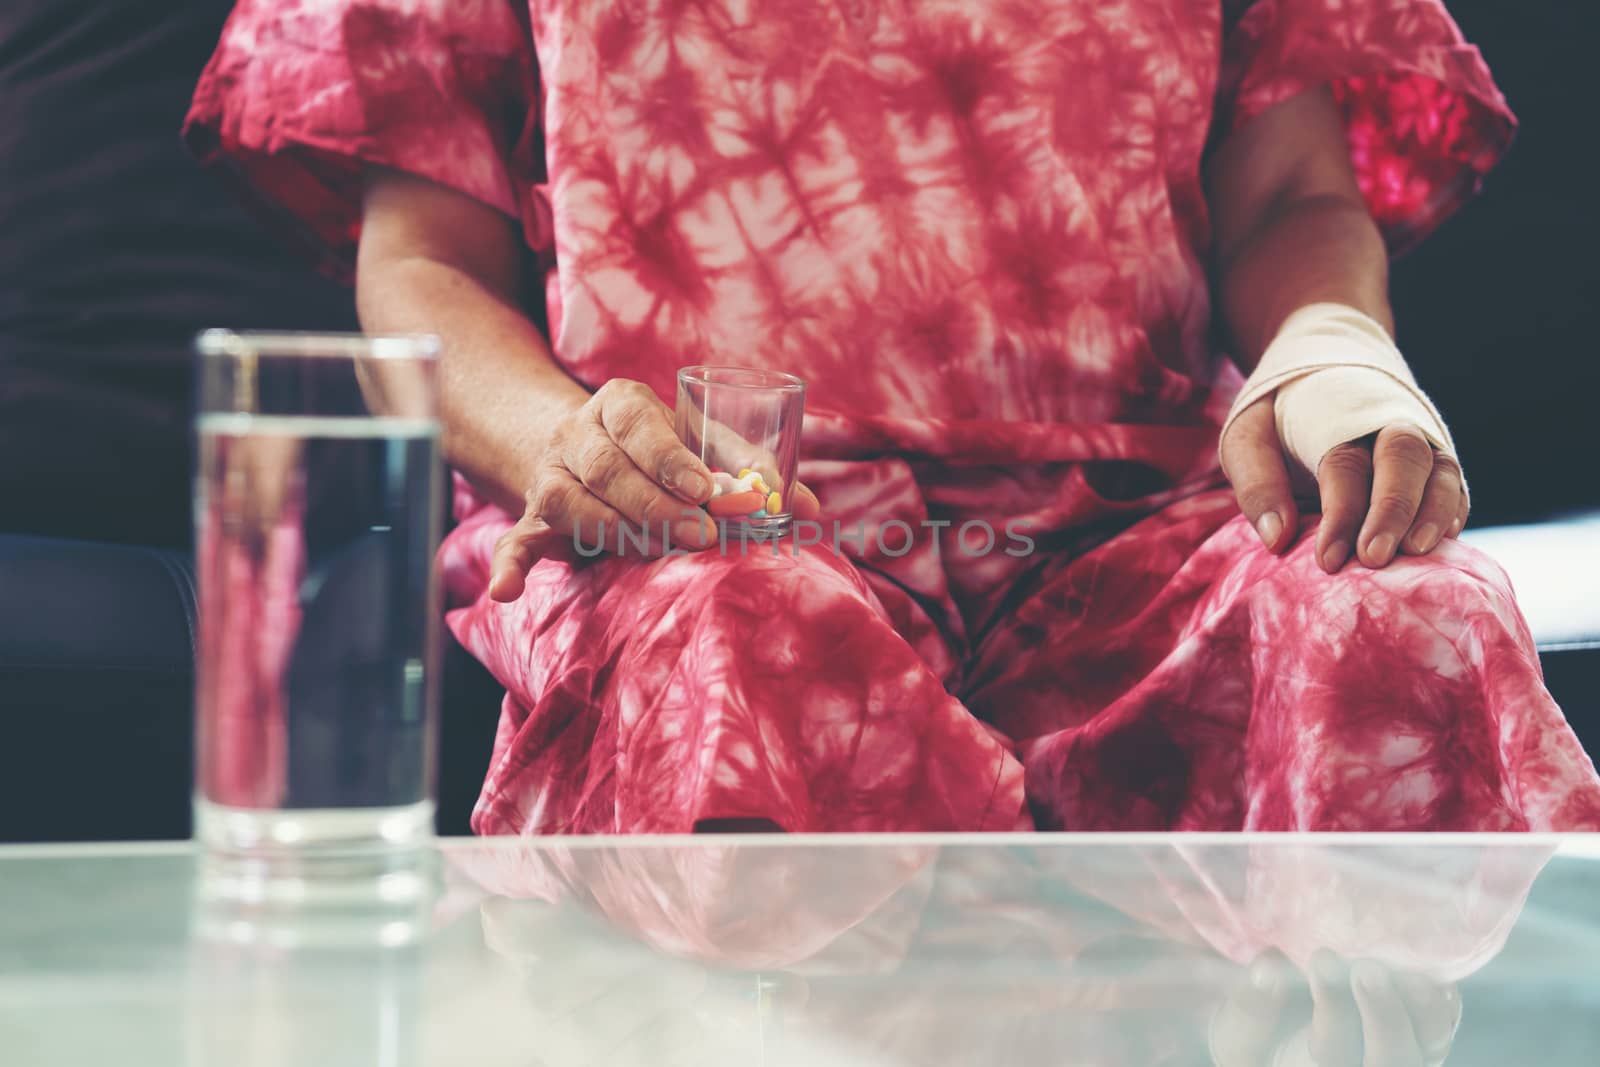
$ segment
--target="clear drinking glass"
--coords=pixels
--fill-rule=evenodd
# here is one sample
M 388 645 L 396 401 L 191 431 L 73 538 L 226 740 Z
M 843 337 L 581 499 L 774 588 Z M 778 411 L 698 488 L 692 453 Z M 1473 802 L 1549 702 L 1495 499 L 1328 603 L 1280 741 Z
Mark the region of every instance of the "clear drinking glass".
M 759 537 L 778 535 L 788 529 L 792 516 L 791 488 L 796 484 L 805 390 L 803 379 L 775 371 L 729 367 L 693 366 L 678 371 L 675 422 L 678 437 L 712 470 L 719 485 L 719 495 L 706 506 L 719 523 Z M 728 509 L 734 500 L 751 506 Z
M 199 337 L 199 459 L 195 501 L 198 607 L 195 829 L 208 854 L 257 861 L 267 870 L 315 874 L 316 865 L 353 874 L 368 860 L 414 852 L 431 838 L 433 817 L 439 598 L 433 558 L 440 534 L 443 490 L 436 380 L 438 341 L 428 337 L 237 333 L 214 329 Z

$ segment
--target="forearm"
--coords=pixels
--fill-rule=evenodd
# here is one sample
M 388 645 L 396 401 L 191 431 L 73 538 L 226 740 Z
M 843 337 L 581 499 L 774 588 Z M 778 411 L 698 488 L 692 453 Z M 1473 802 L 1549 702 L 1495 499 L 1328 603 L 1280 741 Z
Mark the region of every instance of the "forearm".
M 1394 324 L 1388 297 L 1388 256 L 1383 241 L 1363 202 L 1345 195 L 1319 195 L 1290 200 L 1264 214 L 1261 223 L 1233 247 L 1219 250 L 1216 287 L 1224 320 L 1234 341 L 1234 352 L 1246 371 L 1253 367 L 1286 318 L 1298 309 L 1314 303 L 1340 303 L 1367 313 L 1393 334 Z
M 461 268 L 422 255 L 362 263 L 356 294 L 362 328 L 375 333 L 432 333 L 444 342 L 440 381 L 445 459 L 512 513 L 521 511 L 523 493 L 533 482 L 533 466 L 544 447 L 544 435 L 564 414 L 586 402 L 589 394 L 554 362 L 543 338 L 525 314 L 505 298 Z
M 1244 513 L 1271 552 L 1294 544 L 1298 513 L 1288 458 L 1315 482 L 1322 518 L 1317 531 L 1316 559 L 1328 574 L 1339 570 L 1354 552 L 1367 567 L 1386 567 L 1403 541 L 1411 553 L 1424 553 L 1466 521 L 1466 500 L 1455 459 L 1436 447 L 1449 436 L 1435 410 L 1414 384 L 1393 343 L 1393 319 L 1387 295 L 1387 249 L 1362 197 L 1339 110 L 1325 87 L 1284 100 L 1234 130 L 1206 163 L 1207 192 L 1215 236 L 1214 263 L 1217 304 L 1242 367 L 1253 372 L 1234 402 L 1220 434 L 1219 457 Z

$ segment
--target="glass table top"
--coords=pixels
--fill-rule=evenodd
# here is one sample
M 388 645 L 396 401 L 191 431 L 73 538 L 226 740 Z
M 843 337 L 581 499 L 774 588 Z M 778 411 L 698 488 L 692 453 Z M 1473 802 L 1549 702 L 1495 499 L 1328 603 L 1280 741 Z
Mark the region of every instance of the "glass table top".
M 219 901 L 190 846 L 0 846 L 0 1064 L 12 1067 L 100 1064 L 357 1065 L 983 1064 L 1216 1064 L 1222 1067 L 1580 1064 L 1600 1063 L 1600 840 L 1580 838 L 1418 838 L 974 836 L 443 840 L 423 899 L 322 904 Z

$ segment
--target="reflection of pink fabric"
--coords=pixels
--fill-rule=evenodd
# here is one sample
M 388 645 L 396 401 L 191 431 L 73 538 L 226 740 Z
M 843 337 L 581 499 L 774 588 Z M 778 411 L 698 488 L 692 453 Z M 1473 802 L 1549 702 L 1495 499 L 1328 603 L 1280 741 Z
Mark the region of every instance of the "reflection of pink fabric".
M 191 142 L 236 157 L 259 193 L 294 212 L 346 268 L 356 233 L 360 160 L 420 173 L 514 215 L 546 268 L 554 354 L 583 383 L 636 377 L 670 399 L 675 368 L 703 361 L 777 366 L 809 379 L 804 475 L 839 521 L 1026 520 L 1044 550 L 1030 558 L 961 556 L 952 536 L 899 557 L 875 544 L 834 557 L 543 563 L 513 609 L 482 598 L 489 549 L 508 519 L 464 496 L 444 555 L 458 636 L 511 690 L 475 825 L 488 832 L 683 830 L 708 817 L 766 817 L 792 829 L 1096 827 L 1600 828 L 1600 781 L 1542 687 L 1535 655 L 1499 568 L 1458 545 L 1378 574 L 1320 575 L 1305 540 L 1283 561 L 1262 554 L 1215 485 L 1216 423 L 1239 379 L 1214 352 L 1205 265 L 1211 239 L 1198 172 L 1208 140 L 1304 87 L 1331 83 L 1345 115 L 1361 186 L 1392 244 L 1412 243 L 1462 201 L 1507 143 L 1512 121 L 1475 51 L 1464 46 L 1438 0 L 1259 0 L 1175 8 L 1155 0 L 1018 3 L 628 5 L 540 0 L 526 28 L 506 0 L 244 0 L 196 94 Z
M 1222 844 L 1126 846 L 1108 870 L 1080 862 L 1081 850 L 1040 850 L 1042 869 L 1176 940 L 1200 940 L 1240 965 L 1276 949 L 1304 971 L 1319 949 L 1348 960 L 1367 959 L 1442 983 L 1458 983 L 1498 954 L 1521 914 L 1525 899 L 1554 850 L 1552 846 L 1523 838 L 1430 845 L 1344 843 L 1331 847 L 1301 838 Z
M 847 1062 L 899 1063 L 1056 1062 L 1120 1065 L 1193 1062 L 1212 1011 L 1259 953 L 1278 949 L 1303 969 L 1315 949 L 1382 963 L 1400 972 L 1444 985 L 1462 979 L 1497 955 L 1551 849 L 1537 842 L 1508 837 L 1499 843 L 1319 844 L 1287 839 L 1204 844 L 982 846 L 761 844 L 624 842 L 614 845 L 490 841 L 451 852 L 456 867 L 496 897 L 482 906 L 485 935 L 493 950 L 546 975 L 570 1004 L 633 989 L 639 1014 L 698 1020 L 713 1031 L 738 1024 L 715 1013 L 748 1014 L 753 1007 L 700 994 L 738 986 L 737 972 L 760 969 L 774 991 L 775 1050 L 799 1040 L 839 1037 L 858 1054 Z M 594 1062 L 728 1062 L 721 1058 L 696 1059 L 670 1041 L 683 1030 L 664 1027 L 652 1058 L 597 1058 Z M 594 1018 L 592 1010 L 568 1020 L 543 996 L 529 1002 L 542 1035 Z M 672 993 L 691 983 L 701 1003 L 672 1002 Z M 626 1014 L 625 993 L 607 1000 L 608 1019 Z M 707 981 L 676 961 L 689 961 L 724 979 Z
M 201 526 L 197 550 L 200 588 L 198 713 L 201 717 L 200 793 L 212 803 L 249 808 L 281 807 L 287 792 L 287 734 L 284 677 L 300 624 L 299 589 L 305 560 L 298 506 L 276 524 L 253 547 L 251 541 L 230 539 L 224 531 L 223 506 L 214 506 Z
M 601 914 L 619 932 L 669 954 L 719 967 L 848 973 L 891 971 L 898 965 L 923 913 L 938 846 L 888 843 L 845 851 L 829 845 L 768 847 L 748 844 L 654 844 L 595 848 L 552 845 L 533 848 L 502 840 L 450 852 L 452 866 L 485 890 L 499 896 L 577 907 Z

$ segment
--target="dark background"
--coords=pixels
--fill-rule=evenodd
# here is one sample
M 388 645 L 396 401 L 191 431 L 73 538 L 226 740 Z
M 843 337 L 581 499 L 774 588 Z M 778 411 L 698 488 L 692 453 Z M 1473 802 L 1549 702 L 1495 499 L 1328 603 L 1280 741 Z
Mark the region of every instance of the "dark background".
M 232 5 L 230 0 L 0 0 L 0 531 L 183 546 L 189 541 L 191 339 L 201 327 L 354 329 L 351 295 L 311 275 L 243 212 L 214 175 L 201 174 L 179 143 L 179 129 L 196 82 Z
M 1524 521 L 1600 506 L 1600 479 L 1592 462 L 1600 442 L 1600 416 L 1595 407 L 1600 388 L 1600 325 L 1595 315 L 1600 295 L 1600 174 L 1591 163 L 1598 132 L 1600 5 L 1570 0 L 1455 0 L 1448 4 L 1467 37 L 1483 51 L 1522 126 L 1509 158 L 1489 179 L 1481 196 L 1417 250 L 1395 264 L 1392 289 L 1402 349 L 1451 425 L 1473 493 L 1473 526 Z

